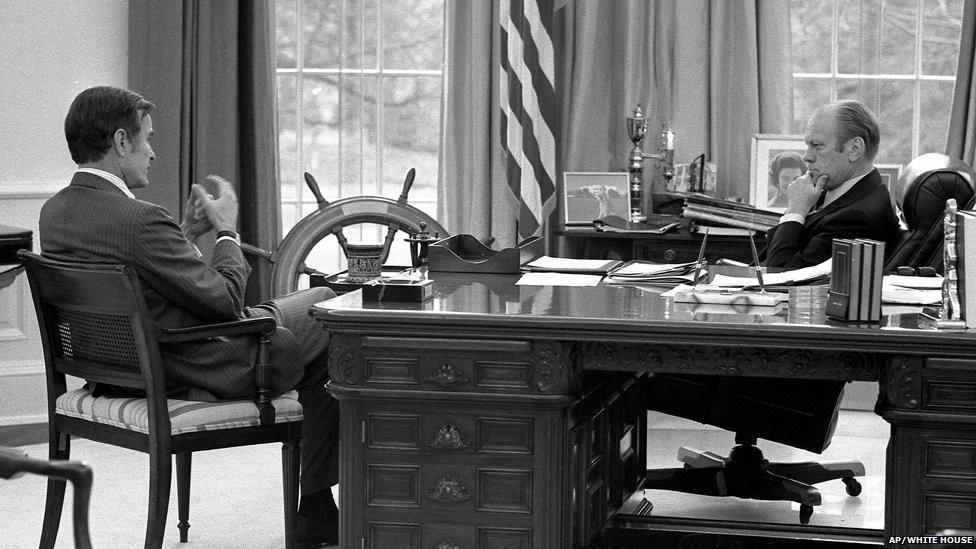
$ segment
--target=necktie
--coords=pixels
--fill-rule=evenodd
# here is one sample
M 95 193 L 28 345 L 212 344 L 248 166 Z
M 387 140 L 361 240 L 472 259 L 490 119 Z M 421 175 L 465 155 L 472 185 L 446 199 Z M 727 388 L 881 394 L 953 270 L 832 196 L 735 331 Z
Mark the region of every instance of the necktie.
M 827 191 L 823 190 L 813 208 L 810 210 L 811 212 L 816 211 L 822 208 L 825 202 Z

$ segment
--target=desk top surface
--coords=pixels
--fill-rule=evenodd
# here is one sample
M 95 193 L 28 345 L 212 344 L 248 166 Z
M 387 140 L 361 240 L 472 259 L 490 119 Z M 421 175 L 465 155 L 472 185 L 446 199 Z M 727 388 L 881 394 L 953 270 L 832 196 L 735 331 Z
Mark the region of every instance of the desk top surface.
M 791 347 L 954 356 L 976 354 L 976 331 L 946 331 L 936 329 L 931 318 L 915 310 L 885 314 L 880 324 L 866 325 L 847 324 L 824 317 L 824 292 L 803 288 L 792 289 L 790 302 L 774 307 L 743 307 L 677 303 L 660 295 L 668 288 L 649 286 L 600 285 L 594 287 L 516 286 L 518 275 L 475 275 L 463 273 L 437 273 L 433 278 L 433 297 L 421 303 L 364 302 L 359 290 L 313 305 L 311 314 L 326 324 L 329 330 L 368 335 L 447 335 L 469 337 L 513 337 L 638 342 L 661 338 L 672 344 Z

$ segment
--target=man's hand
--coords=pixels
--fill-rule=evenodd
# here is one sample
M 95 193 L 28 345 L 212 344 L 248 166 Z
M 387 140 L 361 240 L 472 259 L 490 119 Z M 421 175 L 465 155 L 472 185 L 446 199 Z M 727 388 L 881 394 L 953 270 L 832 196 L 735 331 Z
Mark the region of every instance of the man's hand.
M 828 178 L 826 175 L 820 175 L 815 183 L 808 171 L 791 183 L 787 190 L 787 194 L 788 204 L 786 213 L 797 214 L 804 216 L 808 214 L 811 208 L 815 206 L 823 190 Z
M 203 209 L 202 202 L 206 193 L 200 186 L 194 185 L 184 207 L 184 214 L 180 226 L 183 233 L 190 242 L 194 242 L 203 235 L 212 230 L 212 226 Z
M 224 179 L 215 175 L 208 175 L 203 185 L 193 184 L 192 195 L 199 197 L 199 204 L 205 216 L 215 231 L 228 231 L 237 232 L 238 214 L 238 201 L 232 185 Z

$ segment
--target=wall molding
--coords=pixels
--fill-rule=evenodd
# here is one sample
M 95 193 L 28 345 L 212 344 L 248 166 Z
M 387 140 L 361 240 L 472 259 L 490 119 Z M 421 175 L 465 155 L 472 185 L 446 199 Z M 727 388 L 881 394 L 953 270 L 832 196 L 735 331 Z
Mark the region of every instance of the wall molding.
M 45 199 L 52 196 L 66 186 L 67 186 L 70 175 L 64 179 L 32 181 L 16 181 L 0 182 L 0 200 L 7 199 Z
M 15 416 L 0 416 L 0 427 L 6 426 L 47 423 L 48 419 L 47 414 L 43 413 L 41 414 L 34 414 Z

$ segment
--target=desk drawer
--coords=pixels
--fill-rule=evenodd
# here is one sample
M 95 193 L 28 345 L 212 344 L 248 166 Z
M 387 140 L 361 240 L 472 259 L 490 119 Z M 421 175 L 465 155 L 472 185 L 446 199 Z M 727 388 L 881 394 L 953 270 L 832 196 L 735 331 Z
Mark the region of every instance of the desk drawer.
M 525 341 L 493 340 L 452 340 L 366 337 L 364 341 L 363 361 L 365 385 L 369 387 L 426 390 L 456 390 L 490 392 L 531 393 L 532 369 L 530 358 L 531 344 Z
M 479 525 L 426 522 L 393 522 L 388 519 L 384 520 L 367 521 L 366 526 L 366 536 L 365 547 L 379 549 L 395 548 L 402 549 L 466 549 L 470 548 L 493 549 L 530 549 L 532 545 L 532 530 L 525 528 L 514 528 L 501 525 Z
M 385 411 L 369 411 L 366 416 L 364 438 L 368 450 L 390 450 L 462 455 L 474 453 L 489 455 L 532 455 L 534 447 L 534 426 L 532 417 L 504 417 L 482 414 L 436 414 L 415 412 Z
M 486 513 L 514 515 L 530 521 L 533 504 L 533 471 L 527 467 L 500 467 L 437 463 L 414 464 L 373 462 L 366 465 L 365 503 L 368 509 L 414 509 L 426 513 Z
M 973 380 L 972 374 L 976 369 L 976 360 L 950 359 L 928 359 L 922 378 L 922 390 L 921 409 L 929 411 L 968 414 L 976 413 L 976 384 Z

